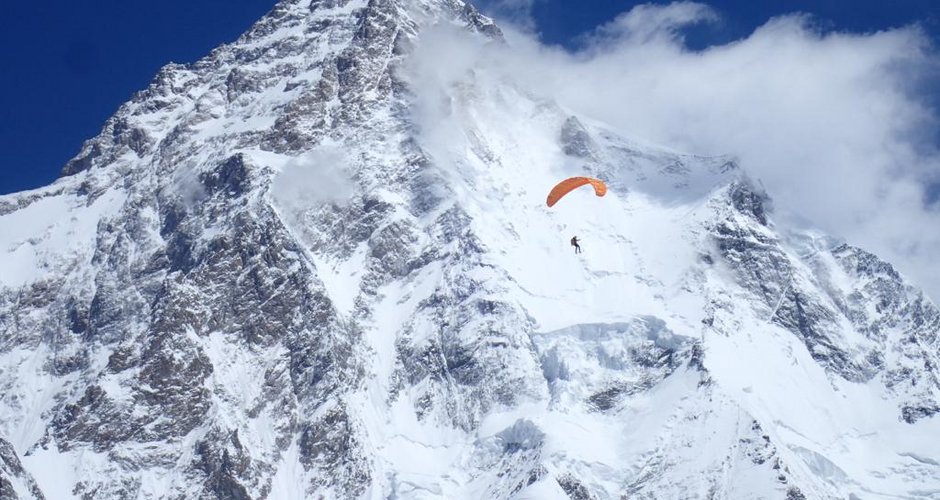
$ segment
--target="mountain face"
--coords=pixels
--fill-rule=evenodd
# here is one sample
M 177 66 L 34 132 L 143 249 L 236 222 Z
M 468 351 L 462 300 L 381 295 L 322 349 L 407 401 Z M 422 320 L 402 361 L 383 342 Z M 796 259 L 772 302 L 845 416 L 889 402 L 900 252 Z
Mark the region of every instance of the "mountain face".
M 50 187 L 0 198 L 0 498 L 787 498 L 937 498 L 940 483 L 940 309 L 877 256 L 813 231 L 786 230 L 774 223 L 769 197 L 733 160 L 683 154 L 629 140 L 613 129 L 528 92 L 485 66 L 431 79 L 417 61 L 442 29 L 481 47 L 506 44 L 497 26 L 460 0 L 284 0 L 240 39 L 189 66 L 170 65 L 112 117 Z M 578 190 L 549 210 L 543 200 L 555 181 L 574 174 L 601 177 L 611 190 L 603 199 Z M 577 234 L 585 252 L 575 256 L 567 241 Z

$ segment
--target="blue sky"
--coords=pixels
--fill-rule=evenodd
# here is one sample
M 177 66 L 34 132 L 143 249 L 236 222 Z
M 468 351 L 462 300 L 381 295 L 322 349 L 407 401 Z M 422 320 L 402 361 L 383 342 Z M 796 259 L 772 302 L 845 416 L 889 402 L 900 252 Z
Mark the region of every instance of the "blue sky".
M 234 39 L 273 6 L 273 0 L 98 0 L 94 2 L 48 0 L 43 2 L 23 1 L 5 2 L 0 12 L 0 64 L 4 75 L 0 80 L 0 105 L 4 119 L 0 121 L 0 146 L 3 152 L 0 194 L 46 185 L 55 179 L 65 162 L 77 153 L 83 141 L 97 134 L 103 122 L 138 90 L 145 88 L 160 67 L 169 62 L 193 62 L 218 45 Z
M 811 13 L 823 29 L 863 32 L 901 26 L 917 22 L 936 33 L 940 33 L 940 3 L 935 0 L 797 0 L 775 1 L 735 0 L 702 1 L 715 9 L 721 17 L 721 21 L 693 33 L 688 40 L 693 49 L 717 43 L 724 43 L 744 37 L 773 16 L 798 12 Z M 627 2 L 608 0 L 567 1 L 547 0 L 535 0 L 531 5 L 532 14 L 541 38 L 544 42 L 570 46 L 573 36 L 589 30 L 611 19 L 639 2 Z
M 43 186 L 54 180 L 64 163 L 77 153 L 83 140 L 95 135 L 106 118 L 136 91 L 144 87 L 160 67 L 169 62 L 192 62 L 223 42 L 233 40 L 274 4 L 273 0 L 100 0 L 96 2 L 50 0 L 43 2 L 6 2 L 0 16 L 3 77 L 0 81 L 0 109 L 5 110 L 0 125 L 3 174 L 0 178 L 0 194 Z M 784 2 L 756 2 L 752 0 L 719 0 L 708 3 L 721 15 L 721 21 L 690 30 L 687 43 L 696 49 L 745 37 L 772 16 L 798 11 L 813 13 L 818 25 L 826 30 L 866 32 L 918 22 L 937 40 L 940 32 L 940 2 L 933 0 L 899 0 L 891 2 L 876 0 L 796 0 Z M 629 10 L 637 2 L 602 0 L 521 0 L 526 3 L 542 42 L 573 48 L 578 47 L 581 35 Z M 483 6 L 492 10 L 495 0 Z

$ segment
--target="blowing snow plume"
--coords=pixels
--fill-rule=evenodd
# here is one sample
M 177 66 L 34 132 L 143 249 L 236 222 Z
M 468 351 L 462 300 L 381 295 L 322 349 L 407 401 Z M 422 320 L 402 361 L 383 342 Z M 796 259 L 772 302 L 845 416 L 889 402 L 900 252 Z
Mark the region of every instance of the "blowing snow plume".
M 272 193 L 282 206 L 296 209 L 311 208 L 323 203 L 341 203 L 347 201 L 354 191 L 354 184 L 350 176 L 350 160 L 345 152 L 338 147 L 322 147 L 286 162 L 274 179 Z

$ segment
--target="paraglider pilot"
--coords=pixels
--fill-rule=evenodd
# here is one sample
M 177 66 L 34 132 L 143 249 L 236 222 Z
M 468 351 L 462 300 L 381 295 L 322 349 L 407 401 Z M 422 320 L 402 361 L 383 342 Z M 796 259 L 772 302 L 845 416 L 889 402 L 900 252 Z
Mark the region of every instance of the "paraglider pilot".
M 579 242 L 577 236 L 573 236 L 570 241 L 571 245 L 576 248 L 575 249 L 575 253 L 581 253 L 581 248 L 578 242 Z

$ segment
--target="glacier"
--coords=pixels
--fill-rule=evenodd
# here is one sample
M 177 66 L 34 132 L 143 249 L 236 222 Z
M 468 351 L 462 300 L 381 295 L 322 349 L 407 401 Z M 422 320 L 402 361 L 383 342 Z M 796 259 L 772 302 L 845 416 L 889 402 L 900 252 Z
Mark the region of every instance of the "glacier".
M 775 223 L 770 194 L 731 157 L 704 157 L 642 142 L 521 86 L 491 64 L 445 65 L 440 40 L 455 37 L 468 53 L 498 50 L 508 43 L 494 22 L 460 0 L 282 0 L 242 37 L 190 65 L 169 65 L 116 113 L 49 187 L 0 197 L 0 496 L 4 498 L 788 498 L 938 498 L 940 488 L 940 310 L 886 261 L 817 231 Z M 544 197 L 557 179 L 575 175 L 602 177 L 611 189 L 605 198 L 575 191 L 549 210 Z M 567 241 L 578 234 L 585 252 L 576 256 Z

